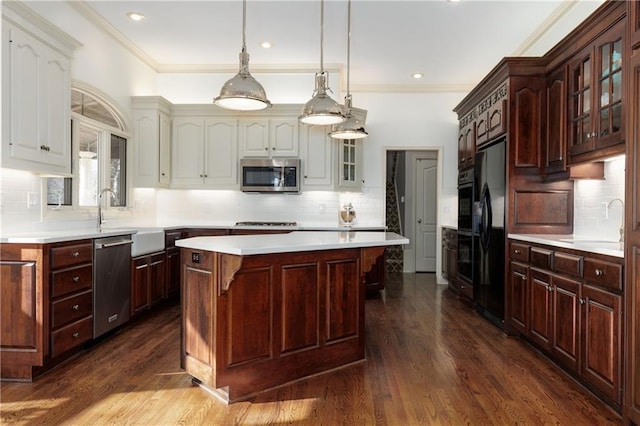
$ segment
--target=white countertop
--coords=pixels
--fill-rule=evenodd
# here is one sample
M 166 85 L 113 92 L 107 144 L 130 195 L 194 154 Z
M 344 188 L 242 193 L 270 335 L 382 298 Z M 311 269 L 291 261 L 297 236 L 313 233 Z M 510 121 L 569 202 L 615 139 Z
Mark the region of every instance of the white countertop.
M 352 232 L 318 231 L 295 231 L 287 234 L 247 235 L 203 237 L 186 238 L 176 241 L 176 245 L 180 247 L 237 255 L 251 255 L 277 253 L 324 250 L 385 246 L 409 244 L 410 240 L 393 232 L 368 232 L 364 231 Z
M 521 241 L 542 244 L 557 247 L 578 250 L 595 253 L 617 257 L 624 258 L 624 243 L 612 241 L 593 239 L 571 235 L 539 234 L 508 234 L 508 238 Z
M 138 228 L 88 228 L 50 231 L 36 231 L 20 233 L 14 233 L 4 234 L 0 236 L 0 243 L 44 244 L 68 241 L 99 238 L 124 235 L 130 234 L 134 234 L 138 232 Z

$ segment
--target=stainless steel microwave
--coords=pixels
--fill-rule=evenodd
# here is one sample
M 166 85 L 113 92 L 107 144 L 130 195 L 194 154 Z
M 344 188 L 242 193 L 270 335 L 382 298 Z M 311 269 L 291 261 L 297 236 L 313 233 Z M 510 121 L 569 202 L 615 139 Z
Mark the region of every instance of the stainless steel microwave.
M 245 192 L 267 192 L 290 193 L 299 193 L 300 187 L 301 159 L 284 158 L 280 159 L 240 159 L 241 177 L 241 190 Z

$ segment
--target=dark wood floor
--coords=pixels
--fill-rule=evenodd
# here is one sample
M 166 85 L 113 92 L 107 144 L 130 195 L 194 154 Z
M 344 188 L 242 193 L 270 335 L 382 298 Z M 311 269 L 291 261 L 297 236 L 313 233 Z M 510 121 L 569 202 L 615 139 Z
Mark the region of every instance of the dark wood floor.
M 367 363 L 313 378 L 262 394 L 251 401 L 226 405 L 190 382 L 192 378 L 179 369 L 179 308 L 171 307 L 120 332 L 71 362 L 56 369 L 30 384 L 2 383 L 0 394 L 1 423 L 40 425 L 67 424 L 85 425 L 116 424 L 165 425 L 171 424 L 244 425 L 272 424 L 311 425 L 476 425 L 537 424 L 592 425 L 621 424 L 620 417 L 549 362 L 518 339 L 505 337 L 497 328 L 461 303 L 443 286 L 436 286 L 432 274 L 406 274 L 388 282 L 387 289 L 366 302 Z

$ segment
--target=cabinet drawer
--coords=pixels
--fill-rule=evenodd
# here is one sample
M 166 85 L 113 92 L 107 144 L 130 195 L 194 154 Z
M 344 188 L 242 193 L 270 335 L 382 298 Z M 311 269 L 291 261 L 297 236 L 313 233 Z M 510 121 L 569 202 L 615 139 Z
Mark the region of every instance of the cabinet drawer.
M 617 290 L 622 290 L 622 265 L 597 259 L 585 258 L 584 263 L 584 277 L 586 281 L 592 284 Z
M 530 251 L 530 261 L 531 265 L 539 268 L 547 270 L 551 270 L 553 251 L 544 249 L 537 247 L 532 247 Z
M 92 262 L 93 248 L 93 244 L 90 242 L 87 243 L 51 248 L 51 268 L 54 269 L 62 267 Z
M 473 285 L 466 282 L 462 280 L 459 284 L 459 289 L 462 295 L 463 295 L 467 298 L 473 300 L 474 295 L 473 292 Z
M 182 231 L 165 231 L 165 247 L 167 248 L 176 246 L 175 245 L 175 241 L 181 239 L 182 237 Z
M 54 329 L 71 322 L 92 314 L 92 291 L 88 291 L 83 293 L 62 299 L 51 303 L 51 328 Z
M 51 297 L 54 298 L 70 293 L 92 288 L 93 280 L 93 270 L 92 265 L 86 265 L 86 266 L 58 271 L 51 274 Z
M 566 253 L 559 252 L 555 252 L 553 260 L 553 269 L 554 271 L 571 275 L 578 277 L 582 277 L 582 269 L 583 259 L 582 257 Z
M 511 242 L 510 247 L 510 259 L 520 261 L 528 264 L 529 260 L 529 254 L 530 246 L 525 244 Z
M 80 345 L 85 342 L 93 338 L 93 316 L 88 317 L 73 323 L 52 333 L 51 334 L 51 338 L 52 358 L 63 353 L 70 349 Z

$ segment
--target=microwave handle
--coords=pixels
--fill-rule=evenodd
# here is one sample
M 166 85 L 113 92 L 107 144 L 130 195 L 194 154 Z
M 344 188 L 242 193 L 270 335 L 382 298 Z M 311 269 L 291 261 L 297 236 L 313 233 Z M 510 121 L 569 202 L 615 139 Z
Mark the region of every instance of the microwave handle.
M 280 168 L 280 172 L 281 176 L 280 175 L 279 185 L 280 187 L 284 187 L 285 181 L 285 174 L 286 166 L 285 168 L 284 166 Z

